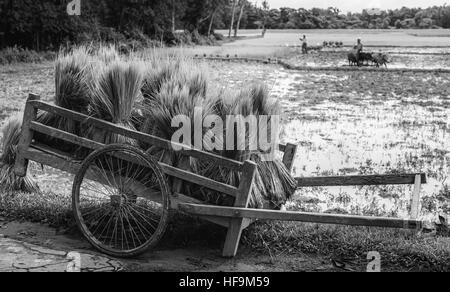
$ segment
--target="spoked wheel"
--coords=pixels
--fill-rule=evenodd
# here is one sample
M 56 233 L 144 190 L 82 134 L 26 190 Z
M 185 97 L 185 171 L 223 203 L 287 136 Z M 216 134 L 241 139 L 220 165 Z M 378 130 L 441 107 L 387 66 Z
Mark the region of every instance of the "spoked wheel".
M 106 254 L 117 257 L 131 257 L 136 256 L 155 246 L 161 238 L 166 228 L 169 214 L 169 189 L 162 171 L 157 162 L 140 150 L 134 147 L 125 145 L 111 145 L 94 152 L 86 158 L 75 178 L 72 192 L 73 208 L 74 214 L 78 225 L 84 235 L 94 247 Z

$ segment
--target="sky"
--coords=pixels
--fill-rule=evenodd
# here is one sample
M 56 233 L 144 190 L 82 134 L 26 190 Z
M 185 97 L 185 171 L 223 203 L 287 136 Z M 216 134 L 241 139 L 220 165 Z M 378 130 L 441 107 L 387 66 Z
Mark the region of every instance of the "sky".
M 271 8 L 289 7 L 294 8 L 305 8 L 307 9 L 315 7 L 323 8 L 336 7 L 345 13 L 349 11 L 354 12 L 360 12 L 364 9 L 371 8 L 380 8 L 384 10 L 399 8 L 404 6 L 409 7 L 428 7 L 436 5 L 442 5 L 446 3 L 450 4 L 450 0 L 268 0 L 269 4 Z M 262 2 L 261 0 L 257 2 Z

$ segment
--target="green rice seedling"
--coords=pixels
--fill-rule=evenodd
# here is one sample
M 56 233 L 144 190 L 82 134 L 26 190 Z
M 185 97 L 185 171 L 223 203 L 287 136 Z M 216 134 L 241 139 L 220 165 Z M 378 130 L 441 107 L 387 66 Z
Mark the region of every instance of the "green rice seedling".
M 94 117 L 131 129 L 136 130 L 132 122 L 133 115 L 133 111 L 137 103 L 142 97 L 141 91 L 144 74 L 144 70 L 143 63 L 137 62 L 114 61 L 106 66 L 99 72 L 94 84 L 89 107 L 89 114 Z M 98 142 L 106 144 L 123 143 L 137 145 L 136 141 L 120 135 L 105 132 L 100 129 L 93 127 L 89 127 L 88 132 L 88 137 L 93 139 Z
M 0 157 L 0 189 L 7 191 L 17 191 L 29 193 L 38 192 L 39 188 L 37 184 L 30 175 L 23 177 L 16 176 L 14 172 L 14 168 L 21 131 L 22 123 L 22 117 L 18 115 L 8 120 L 3 129 L 2 154 Z

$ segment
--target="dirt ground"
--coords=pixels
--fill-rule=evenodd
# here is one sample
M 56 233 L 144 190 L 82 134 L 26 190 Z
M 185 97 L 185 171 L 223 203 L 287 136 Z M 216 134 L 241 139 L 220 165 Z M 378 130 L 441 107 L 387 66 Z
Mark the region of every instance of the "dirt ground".
M 284 272 L 309 272 L 355 271 L 359 268 L 348 263 L 343 266 L 337 265 L 330 260 L 319 256 L 301 255 L 279 255 L 272 257 L 253 253 L 248 250 L 240 250 L 237 257 L 233 259 L 225 259 L 220 256 L 221 250 L 190 247 L 176 250 L 161 248 L 147 253 L 136 259 L 112 259 L 98 253 L 79 235 L 66 230 L 56 230 L 45 225 L 26 222 L 8 222 L 0 221 L 0 271 L 65 271 L 68 263 L 67 254 L 73 252 L 81 253 L 81 271 L 94 271 L 111 272 L 115 271 L 162 272 Z

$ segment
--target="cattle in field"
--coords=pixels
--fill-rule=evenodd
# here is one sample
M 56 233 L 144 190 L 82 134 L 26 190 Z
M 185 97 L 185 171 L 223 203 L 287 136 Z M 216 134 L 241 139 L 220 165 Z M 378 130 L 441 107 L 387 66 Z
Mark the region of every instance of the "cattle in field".
M 348 53 L 348 56 L 349 66 L 355 66 L 353 65 L 358 66 L 359 64 L 359 63 L 356 51 L 352 51 Z
M 359 62 L 363 64 L 364 64 L 365 61 L 368 66 L 369 64 L 369 62 L 373 62 L 373 57 L 372 53 L 361 52 L 359 55 Z
M 385 54 L 379 53 L 375 53 L 377 54 L 373 54 L 373 63 L 377 66 L 375 67 L 385 66 L 387 69 L 387 64 L 389 63 L 388 56 Z

